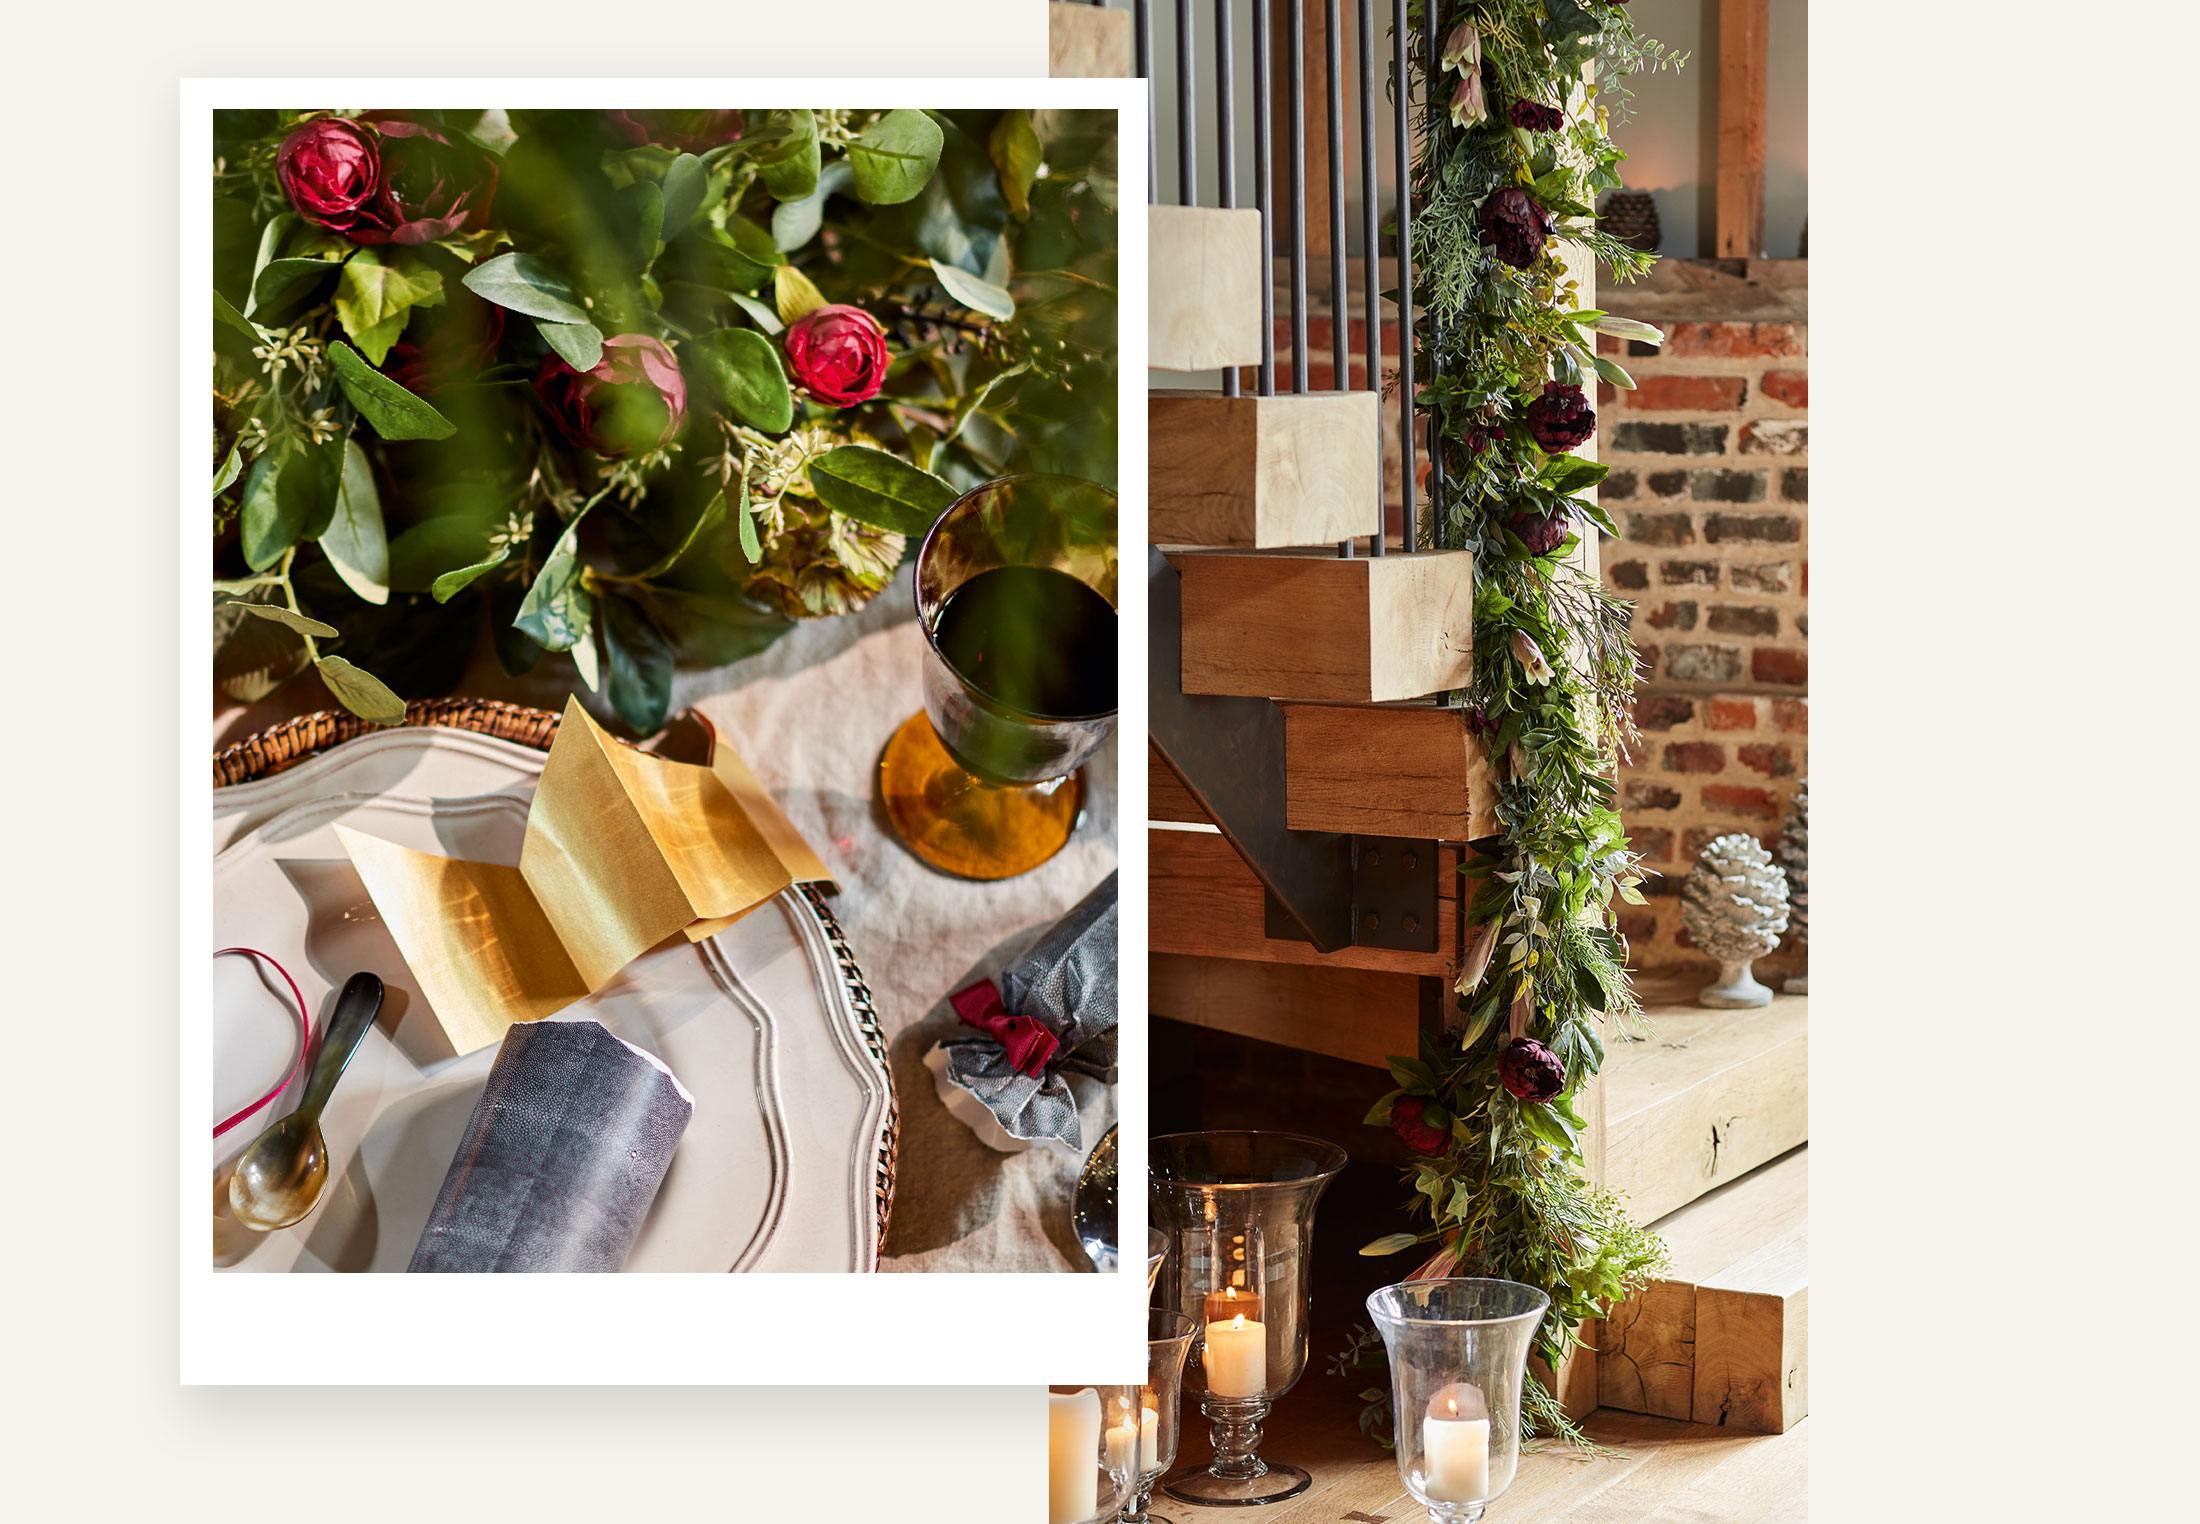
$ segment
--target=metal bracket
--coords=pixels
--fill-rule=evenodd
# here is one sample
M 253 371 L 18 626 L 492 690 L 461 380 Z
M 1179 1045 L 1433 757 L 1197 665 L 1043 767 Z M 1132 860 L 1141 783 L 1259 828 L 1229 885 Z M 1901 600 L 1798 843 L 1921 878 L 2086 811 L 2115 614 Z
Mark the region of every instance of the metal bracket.
M 1415 952 L 1435 952 L 1439 946 L 1439 854 L 1434 840 L 1354 835 L 1349 838 L 1352 942 L 1353 946 Z M 1271 896 L 1266 905 L 1266 935 L 1279 938 L 1299 936 L 1282 907 Z

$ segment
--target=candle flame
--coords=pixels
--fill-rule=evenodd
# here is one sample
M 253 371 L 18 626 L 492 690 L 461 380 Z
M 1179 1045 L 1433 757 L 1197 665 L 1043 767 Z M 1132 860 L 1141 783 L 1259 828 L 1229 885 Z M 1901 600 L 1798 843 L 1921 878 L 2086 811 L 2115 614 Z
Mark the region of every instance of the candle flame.
M 1458 1406 L 1456 1398 L 1446 1398 L 1446 1404 L 1450 1416 L 1456 1417 L 1458 1413 Z
M 1246 1322 L 1245 1316 L 1241 1312 L 1233 1318 L 1231 1326 L 1234 1330 L 1242 1330 Z

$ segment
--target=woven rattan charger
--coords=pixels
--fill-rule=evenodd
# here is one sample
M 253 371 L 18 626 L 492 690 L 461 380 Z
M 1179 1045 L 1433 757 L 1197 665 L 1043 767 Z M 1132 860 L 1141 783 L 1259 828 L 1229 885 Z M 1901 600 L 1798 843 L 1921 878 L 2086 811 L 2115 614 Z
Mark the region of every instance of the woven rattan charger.
M 220 750 L 213 757 L 213 783 L 217 789 L 273 776 L 357 737 L 387 728 L 343 711 L 322 710 L 275 725 Z M 899 1111 L 884 1034 L 867 985 L 841 927 L 816 885 L 795 886 L 815 913 L 828 942 L 867 1049 L 888 1087 L 887 1117 L 874 1180 L 882 1255 L 889 1227 L 898 1159 Z M 439 727 L 478 733 L 547 753 L 558 733 L 560 714 L 499 700 L 454 697 L 413 701 L 406 706 L 405 728 Z

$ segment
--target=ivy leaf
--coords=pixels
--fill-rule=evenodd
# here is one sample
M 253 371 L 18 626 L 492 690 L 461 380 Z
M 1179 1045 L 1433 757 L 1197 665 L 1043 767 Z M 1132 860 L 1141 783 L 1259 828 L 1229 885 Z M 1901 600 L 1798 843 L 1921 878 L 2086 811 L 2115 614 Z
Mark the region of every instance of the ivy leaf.
M 671 645 L 638 605 L 625 597 L 609 596 L 602 601 L 604 645 L 608 661 L 608 693 L 617 716 L 638 735 L 652 735 L 663 728 L 669 709 L 674 661 Z
M 1382 1257 L 1401 1252 L 1416 1245 L 1420 1240 L 1417 1234 L 1400 1232 L 1382 1236 L 1363 1246 L 1358 1252 L 1362 1257 Z
M 783 323 L 791 324 L 811 312 L 828 305 L 819 289 L 801 271 L 790 264 L 783 264 L 775 268 L 773 275 L 775 302 L 778 316 Z
M 568 281 L 553 265 L 534 255 L 510 252 L 489 260 L 467 272 L 462 283 L 484 299 L 520 314 L 559 323 L 589 323 L 591 314 L 579 304 Z
M 1437 1078 L 1429 1065 L 1418 1059 L 1393 1056 L 1387 1060 L 1389 1070 L 1399 1086 L 1408 1092 L 1426 1095 L 1435 1092 Z
M 317 541 L 343 583 L 368 604 L 385 604 L 389 596 L 389 559 L 386 532 L 371 464 L 358 441 L 347 437 L 342 443 L 333 514 Z
M 708 185 L 708 172 L 701 159 L 692 153 L 681 153 L 667 168 L 661 184 L 662 202 L 661 238 L 668 242 L 686 229 L 701 209 Z
M 1363 1118 L 1364 1125 L 1386 1126 L 1390 1122 L 1392 1111 L 1396 1100 L 1403 1095 L 1403 1091 L 1394 1089 L 1381 1097 Z
M 337 282 L 333 305 L 343 328 L 371 363 L 380 366 L 405 327 L 415 306 L 439 306 L 445 301 L 442 273 L 426 266 L 411 270 L 385 261 L 371 248 L 362 248 L 344 264 Z
M 818 187 L 821 157 L 815 117 L 809 110 L 782 110 L 770 112 L 767 118 L 769 134 L 762 142 L 755 158 L 760 177 L 775 201 L 786 202 L 809 197 Z
M 580 372 L 590 371 L 601 361 L 604 345 L 603 334 L 593 323 L 562 323 L 537 318 L 534 325 L 549 347 L 568 365 Z
M 369 366 L 356 349 L 340 341 L 332 341 L 327 353 L 342 391 L 382 438 L 394 441 L 449 438 L 457 430 L 440 412 L 394 381 Z
M 793 419 L 793 398 L 775 346 L 767 337 L 751 329 L 729 328 L 702 335 L 685 346 L 685 358 L 701 390 L 742 422 L 767 433 L 778 434 L 790 429 Z
M 293 611 L 282 605 L 254 601 L 240 600 L 233 605 L 246 614 L 266 619 L 302 635 L 326 638 L 339 636 L 338 628 Z
M 809 462 L 808 477 L 818 499 L 831 509 L 859 521 L 909 536 L 923 535 L 959 494 L 945 481 L 882 450 L 854 445 L 838 447 Z
M 969 274 L 955 266 L 933 259 L 930 263 L 937 279 L 950 296 L 968 308 L 1004 321 L 1014 316 L 1015 304 L 1012 295 L 1006 290 Z
M 405 702 L 376 677 L 339 656 L 322 656 L 315 665 L 329 690 L 348 710 L 373 723 L 393 725 L 402 723 L 405 717 Z
M 988 152 L 997 174 L 1004 199 L 1018 221 L 1027 220 L 1030 214 L 1029 196 L 1043 157 L 1043 150 L 1033 125 L 1033 112 L 1027 109 L 1005 111 L 996 123 L 988 139 Z
M 938 124 L 921 111 L 896 108 L 872 124 L 849 146 L 847 157 L 853 176 L 853 187 L 857 198 L 869 205 L 892 205 L 910 201 L 925 189 L 938 165 L 945 138 Z

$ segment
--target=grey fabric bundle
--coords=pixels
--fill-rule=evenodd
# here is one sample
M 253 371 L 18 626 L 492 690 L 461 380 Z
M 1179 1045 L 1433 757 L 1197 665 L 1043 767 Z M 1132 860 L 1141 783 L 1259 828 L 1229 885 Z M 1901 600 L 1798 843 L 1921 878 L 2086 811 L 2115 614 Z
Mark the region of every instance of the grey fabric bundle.
M 1034 1018 L 1056 1036 L 1060 1048 L 1041 1077 L 1018 1073 L 994 1037 L 980 1033 L 946 1039 L 937 1046 L 939 1079 L 977 1100 L 1006 1135 L 1020 1143 L 1048 1143 L 1081 1152 L 1080 1112 L 1063 1074 L 1078 1073 L 1112 1084 L 1117 1054 L 1119 929 L 1116 874 L 1112 873 L 999 975 L 1002 1003 L 1009 1012 Z
M 414 1272 L 617 1271 L 627 1260 L 694 1108 L 692 1102 L 667 1071 L 593 1021 L 542 1020 L 509 1028 L 409 1267 Z

